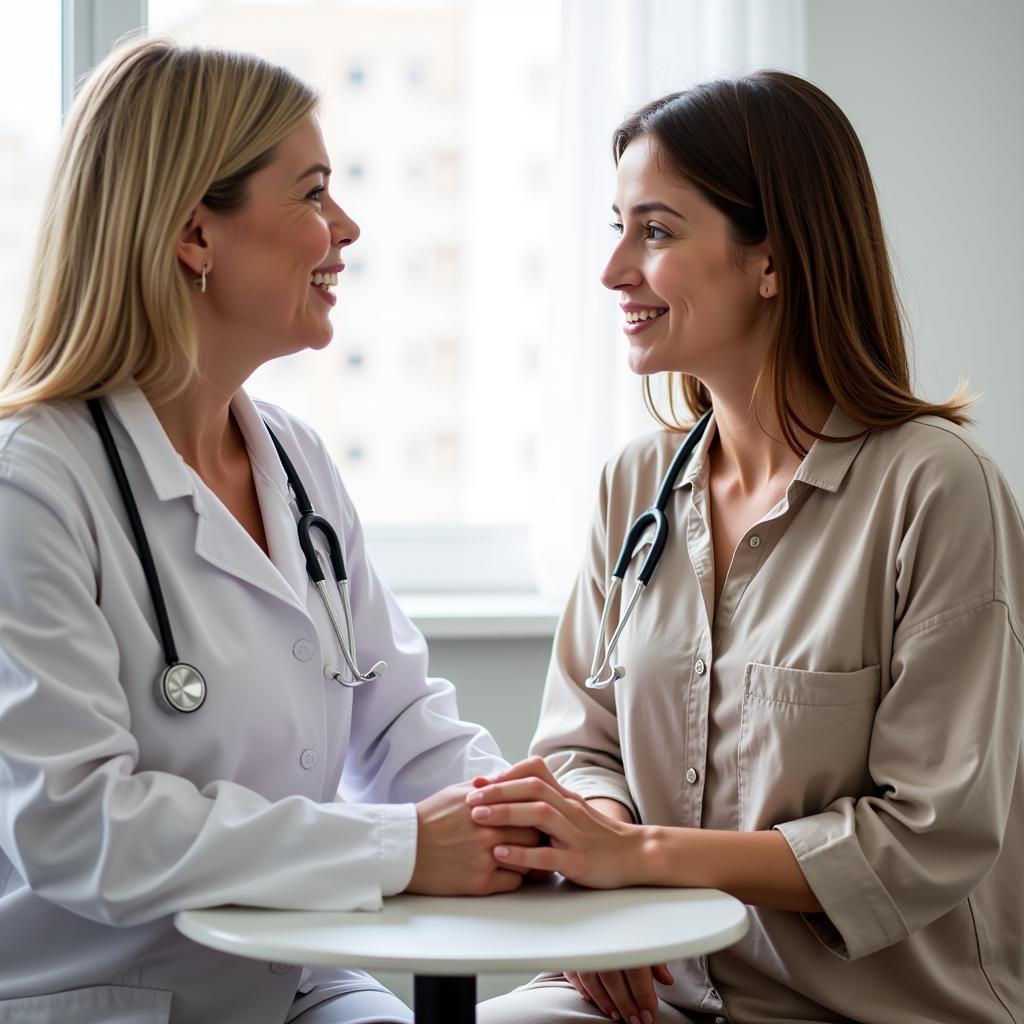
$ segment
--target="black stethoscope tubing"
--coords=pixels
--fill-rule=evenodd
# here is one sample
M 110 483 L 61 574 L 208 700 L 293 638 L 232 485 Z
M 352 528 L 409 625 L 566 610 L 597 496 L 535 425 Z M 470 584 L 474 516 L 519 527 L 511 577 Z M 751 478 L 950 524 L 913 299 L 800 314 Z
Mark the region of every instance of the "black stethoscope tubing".
M 626 675 L 623 666 L 611 665 L 611 676 L 602 680 L 601 675 L 609 665 L 619 638 L 642 592 L 649 584 L 659 564 L 669 537 L 669 528 L 665 510 L 679 476 L 705 432 L 712 413 L 710 409 L 699 419 L 676 452 L 662 480 L 653 504 L 637 516 L 627 532 L 611 575 L 596 639 L 590 675 L 584 680 L 588 689 L 603 689 Z M 603 646 L 613 598 L 623 581 L 629 565 L 635 556 L 640 540 L 653 524 L 654 530 L 650 548 L 641 565 L 633 592 L 614 632 L 607 645 Z
M 351 609 L 348 597 L 348 578 L 340 541 L 330 522 L 314 510 L 300 476 L 269 424 L 263 421 L 285 472 L 300 514 L 296 527 L 309 578 L 320 592 L 352 678 L 347 678 L 337 669 L 325 666 L 325 674 L 347 687 L 354 687 L 382 675 L 387 669 L 385 662 L 378 662 L 365 674 L 358 669 Z M 95 424 L 124 505 L 155 613 L 165 665 L 156 682 L 155 690 L 158 704 L 165 712 L 189 714 L 199 710 L 206 701 L 207 683 L 198 668 L 180 659 L 158 573 L 139 510 L 100 400 L 91 397 L 86 403 Z M 326 576 L 312 539 L 313 529 L 320 532 L 327 546 L 330 564 L 344 608 L 346 641 L 326 591 Z

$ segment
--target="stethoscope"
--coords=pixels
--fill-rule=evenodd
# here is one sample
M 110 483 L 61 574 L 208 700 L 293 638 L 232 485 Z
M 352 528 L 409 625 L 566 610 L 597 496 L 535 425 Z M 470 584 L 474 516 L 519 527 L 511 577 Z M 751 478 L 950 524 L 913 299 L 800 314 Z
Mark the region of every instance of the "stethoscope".
M 641 594 L 649 583 L 658 565 L 668 540 L 669 530 L 665 509 L 679 475 L 706 429 L 712 410 L 708 410 L 693 427 L 674 456 L 663 478 L 653 505 L 638 516 L 632 524 L 623 542 L 619 556 L 611 575 L 596 639 L 590 674 L 584 682 L 588 689 L 604 689 L 626 676 L 623 665 L 612 665 L 611 660 L 621 634 Z M 629 565 L 636 554 L 640 538 L 652 524 L 655 530 L 650 549 L 641 566 L 633 592 L 610 640 L 605 647 L 604 639 L 611 608 Z M 609 666 L 611 674 L 606 678 L 599 678 Z
M 339 538 L 329 521 L 315 512 L 296 470 L 271 428 L 265 423 L 285 472 L 300 514 L 297 530 L 309 577 L 320 594 L 350 675 L 346 677 L 337 669 L 329 665 L 323 670 L 326 676 L 349 688 L 355 688 L 384 674 L 388 664 L 379 660 L 366 674 L 359 671 L 352 612 L 348 593 L 349 585 Z M 89 398 L 86 403 L 95 423 L 124 504 L 155 611 L 166 665 L 155 681 L 156 702 L 166 712 L 188 714 L 199 710 L 206 701 L 207 683 L 199 669 L 179 659 L 156 567 L 134 496 L 100 401 Z M 312 539 L 313 529 L 319 530 L 325 540 L 344 615 L 344 631 L 331 604 L 324 570 Z

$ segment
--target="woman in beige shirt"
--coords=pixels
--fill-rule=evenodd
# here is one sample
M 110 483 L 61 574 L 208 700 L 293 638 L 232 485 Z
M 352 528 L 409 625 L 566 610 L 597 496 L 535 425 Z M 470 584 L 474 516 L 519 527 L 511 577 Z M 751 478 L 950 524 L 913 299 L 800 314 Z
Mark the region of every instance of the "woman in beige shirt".
M 627 673 L 608 690 L 585 688 L 611 568 L 631 521 L 650 504 L 681 438 L 674 425 L 630 444 L 606 466 L 586 561 L 557 633 L 532 759 L 473 793 L 479 823 L 540 827 L 552 837 L 549 848 L 498 847 L 494 856 L 507 865 L 555 870 L 586 886 L 717 886 L 751 905 L 747 937 L 720 953 L 635 971 L 550 975 L 480 1008 L 481 1022 L 677 1021 L 1019 1024 L 1024 1020 L 1024 779 L 1022 775 L 1024 528 L 1005 479 L 962 427 L 969 402 L 961 394 L 932 405 L 911 392 L 905 344 L 873 184 L 858 140 L 842 112 L 813 85 L 779 72 L 708 84 L 649 104 L 615 131 L 617 243 L 602 280 L 621 295 L 633 371 L 678 374 L 689 410 L 714 413 L 668 501 L 670 536 L 660 567 L 624 631 L 616 657 Z M 636 558 L 606 627 L 613 631 L 643 559 Z

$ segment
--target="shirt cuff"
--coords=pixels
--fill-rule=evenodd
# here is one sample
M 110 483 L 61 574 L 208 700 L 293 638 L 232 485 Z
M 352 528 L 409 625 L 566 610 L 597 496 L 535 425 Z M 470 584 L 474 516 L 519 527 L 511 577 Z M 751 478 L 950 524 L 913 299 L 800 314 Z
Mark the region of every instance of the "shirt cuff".
M 774 826 L 786 839 L 810 887 L 825 913 L 801 915 L 822 944 L 842 960 L 855 960 L 876 952 L 908 937 L 910 933 L 901 914 L 867 859 L 857 839 L 853 824 L 853 811 L 851 807 L 848 812 L 828 811 Z
M 382 896 L 387 897 L 403 892 L 409 886 L 415 866 L 417 846 L 418 822 L 415 803 L 395 805 L 378 805 L 378 850 L 380 861 L 380 875 L 379 882 Z
M 600 798 L 611 798 L 624 805 L 631 814 L 634 823 L 639 822 L 639 816 L 624 776 L 611 770 L 598 767 L 589 767 L 573 769 L 557 777 L 559 783 L 564 787 L 576 793 L 585 799 Z

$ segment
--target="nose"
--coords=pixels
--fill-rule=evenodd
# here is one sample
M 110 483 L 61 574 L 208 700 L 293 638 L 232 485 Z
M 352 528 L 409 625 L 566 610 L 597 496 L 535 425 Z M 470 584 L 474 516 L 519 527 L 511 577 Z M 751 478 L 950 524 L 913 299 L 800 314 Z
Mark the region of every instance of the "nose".
M 607 288 L 614 291 L 623 290 L 636 287 L 642 283 L 642 275 L 636 261 L 632 259 L 625 239 L 621 239 L 613 250 L 600 278 L 603 285 Z
M 331 219 L 331 236 L 333 245 L 340 248 L 350 245 L 358 239 L 361 233 L 360 227 L 340 206 L 336 206 L 334 215 Z

